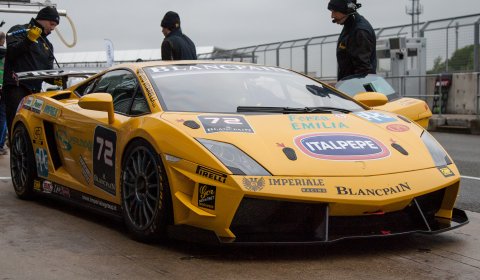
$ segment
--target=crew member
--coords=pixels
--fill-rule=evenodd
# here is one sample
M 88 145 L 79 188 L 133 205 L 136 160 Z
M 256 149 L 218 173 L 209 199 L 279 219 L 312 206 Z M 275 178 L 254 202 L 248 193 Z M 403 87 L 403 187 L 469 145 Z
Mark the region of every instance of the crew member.
M 337 57 L 338 69 L 337 76 L 338 80 L 351 75 L 362 74 L 376 73 L 377 62 L 376 53 L 376 35 L 370 23 L 363 17 L 357 11 L 362 5 L 355 0 L 330 0 L 328 6 L 331 13 L 332 22 L 343 26 L 343 29 L 339 37 L 337 45 Z
M 180 25 L 180 17 L 176 12 L 170 11 L 165 14 L 165 15 L 161 22 L 162 32 L 165 37 L 161 47 L 162 60 L 196 60 L 197 58 L 195 45 L 191 39 L 182 32 Z
M 59 23 L 59 15 L 56 8 L 48 6 L 41 9 L 38 13 L 35 19 L 33 17 L 28 24 L 12 26 L 7 34 L 7 51 L 5 59 L 3 95 L 5 99 L 7 123 L 10 138 L 12 136 L 12 123 L 16 113 L 17 108 L 22 99 L 27 95 L 41 91 L 42 80 L 37 80 L 19 81 L 16 74 L 17 72 L 44 70 L 52 70 L 54 60 L 53 47 L 47 37 L 56 27 Z

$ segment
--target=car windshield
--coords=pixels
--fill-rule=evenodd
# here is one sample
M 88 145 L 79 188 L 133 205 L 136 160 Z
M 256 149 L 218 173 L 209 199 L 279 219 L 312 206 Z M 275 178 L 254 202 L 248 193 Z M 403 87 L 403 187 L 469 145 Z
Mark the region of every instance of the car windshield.
M 376 92 L 384 94 L 388 99 L 390 101 L 394 100 L 399 98 L 399 96 L 392 87 L 383 77 L 372 74 L 367 75 L 355 75 L 347 77 L 339 81 L 335 86 L 339 90 L 347 94 L 352 97 L 359 93 L 368 92 Z
M 339 112 L 364 110 L 363 108 L 349 98 L 329 88 L 318 82 L 291 71 L 280 68 L 256 65 L 236 64 L 191 64 L 189 65 L 173 65 L 149 67 L 144 68 L 156 91 L 163 108 L 167 111 L 198 112 L 211 112 L 234 113 L 238 112 L 289 113 L 295 112 L 304 113 L 326 111 Z M 322 111 L 318 108 L 328 108 Z

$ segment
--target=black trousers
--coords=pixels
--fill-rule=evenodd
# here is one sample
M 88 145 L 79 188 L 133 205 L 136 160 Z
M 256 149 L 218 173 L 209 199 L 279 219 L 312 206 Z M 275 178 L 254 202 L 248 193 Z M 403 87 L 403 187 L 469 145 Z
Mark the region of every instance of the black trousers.
M 5 103 L 6 115 L 7 125 L 9 138 L 12 134 L 12 124 L 15 117 L 18 106 L 23 98 L 31 94 L 31 91 L 25 87 L 12 85 L 5 85 L 3 88 L 3 94 L 2 98 Z

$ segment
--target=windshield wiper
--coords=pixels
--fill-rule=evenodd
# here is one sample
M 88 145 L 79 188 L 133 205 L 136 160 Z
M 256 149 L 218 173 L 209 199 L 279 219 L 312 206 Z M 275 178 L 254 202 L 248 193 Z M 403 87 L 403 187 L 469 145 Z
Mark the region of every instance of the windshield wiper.
M 350 113 L 351 111 L 347 109 L 330 107 L 305 107 L 301 108 L 283 107 L 274 107 L 252 106 L 237 106 L 237 112 L 251 112 L 274 113 L 292 114 L 311 113 L 332 113 L 337 112 L 346 113 Z

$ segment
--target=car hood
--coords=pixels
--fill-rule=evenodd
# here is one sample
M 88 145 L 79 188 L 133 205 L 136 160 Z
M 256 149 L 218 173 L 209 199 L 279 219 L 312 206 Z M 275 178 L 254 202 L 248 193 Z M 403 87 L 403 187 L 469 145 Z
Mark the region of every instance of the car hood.
M 377 111 L 365 111 L 349 114 L 220 114 L 164 113 L 160 117 L 192 137 L 224 142 L 234 145 L 255 160 L 273 175 L 284 176 L 365 176 L 396 173 L 431 168 L 435 166 L 431 156 L 420 137 L 423 129 L 403 117 L 393 114 Z
M 386 104 L 381 106 L 375 107 L 375 109 L 392 112 L 406 116 L 415 121 L 417 121 L 426 118 L 430 118 L 432 115 L 432 113 L 425 101 L 417 99 L 409 98 L 401 98 L 391 102 L 386 103 Z

